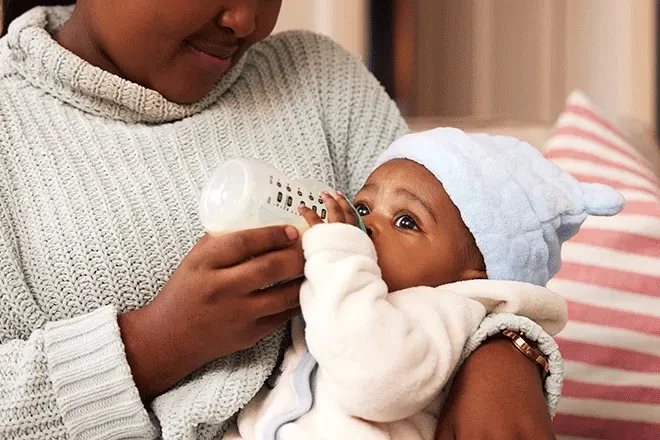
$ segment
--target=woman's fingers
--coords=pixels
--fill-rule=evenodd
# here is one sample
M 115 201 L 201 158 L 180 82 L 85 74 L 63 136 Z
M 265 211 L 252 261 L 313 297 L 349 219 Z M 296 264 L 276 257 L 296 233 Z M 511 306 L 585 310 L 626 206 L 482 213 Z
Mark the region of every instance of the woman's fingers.
M 275 315 L 267 316 L 259 319 L 256 324 L 260 334 L 260 339 L 272 333 L 284 325 L 293 318 L 301 314 L 300 308 L 293 308 Z
M 260 291 L 253 292 L 250 299 L 255 311 L 263 318 L 279 315 L 281 313 L 300 308 L 300 291 L 302 280 L 298 279 Z
M 208 234 L 201 239 L 200 245 L 195 247 L 192 257 L 194 263 L 202 265 L 208 265 L 215 268 L 222 268 L 234 266 L 254 257 L 292 246 L 298 239 L 300 234 L 297 229 L 292 226 L 275 226 L 265 228 L 246 230 L 224 235 L 214 235 Z
M 224 285 L 229 291 L 241 294 L 262 290 L 279 283 L 301 277 L 304 272 L 304 256 L 302 247 L 298 245 L 259 256 L 234 267 L 230 267 L 218 272 L 218 285 Z

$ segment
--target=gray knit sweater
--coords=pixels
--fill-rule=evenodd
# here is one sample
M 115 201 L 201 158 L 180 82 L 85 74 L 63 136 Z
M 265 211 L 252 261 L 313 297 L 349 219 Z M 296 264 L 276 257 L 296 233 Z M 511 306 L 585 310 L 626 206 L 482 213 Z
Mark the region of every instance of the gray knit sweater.
M 276 362 L 281 334 L 271 335 L 251 349 L 216 361 L 154 401 L 150 409 L 143 407 L 126 360 L 116 318 L 118 313 L 144 306 L 160 289 L 203 232 L 196 211 L 200 188 L 213 168 L 229 156 L 261 157 L 292 177 L 317 178 L 354 195 L 381 150 L 407 129 L 396 107 L 361 63 L 326 38 L 300 32 L 277 35 L 254 47 L 200 103 L 179 106 L 151 91 L 95 68 L 58 46 L 49 35 L 70 16 L 70 8 L 34 9 L 14 23 L 9 35 L 0 41 L 0 439 L 220 438 L 229 419 L 260 389 Z M 532 322 L 508 316 L 495 316 L 488 319 L 467 346 L 466 356 L 488 335 L 503 327 L 526 330 L 552 358 L 553 374 L 545 387 L 552 409 L 560 386 L 561 361 L 553 341 Z

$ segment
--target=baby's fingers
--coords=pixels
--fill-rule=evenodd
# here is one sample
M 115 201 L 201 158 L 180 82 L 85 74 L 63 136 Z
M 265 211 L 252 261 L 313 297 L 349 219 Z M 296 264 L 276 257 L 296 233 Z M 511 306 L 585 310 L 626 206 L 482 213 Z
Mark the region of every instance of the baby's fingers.
M 335 197 L 343 212 L 346 223 L 358 227 L 359 225 L 359 219 L 357 214 L 354 208 L 346 198 L 344 194 L 338 191 L 336 197 Z
M 305 205 L 301 204 L 298 208 L 299 213 L 303 217 L 310 227 L 323 223 L 323 221 L 316 212 L 311 209 Z
M 327 192 L 323 192 L 321 196 L 328 214 L 328 223 L 346 223 L 345 215 L 344 211 L 336 199 L 332 195 Z

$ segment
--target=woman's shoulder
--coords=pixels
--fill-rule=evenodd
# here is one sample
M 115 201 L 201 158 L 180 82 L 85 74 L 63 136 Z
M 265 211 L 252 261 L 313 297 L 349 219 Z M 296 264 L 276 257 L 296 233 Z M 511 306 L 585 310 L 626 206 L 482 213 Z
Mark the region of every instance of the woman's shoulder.
M 15 72 L 13 68 L 11 63 L 9 62 L 11 54 L 9 49 L 7 37 L 0 38 L 0 80 L 7 78 L 7 77 L 15 75 Z
M 310 55 L 319 55 L 331 53 L 343 53 L 350 56 L 350 53 L 339 44 L 326 35 L 306 30 L 290 30 L 274 34 L 259 44 L 279 47 L 286 47 L 290 50 L 293 49 L 297 55 L 307 56 Z
M 349 76 L 357 75 L 370 75 L 368 71 L 360 59 L 327 36 L 304 30 L 293 30 L 275 34 L 254 46 L 251 52 L 250 61 L 263 65 L 272 64 L 285 66 L 290 72 L 318 78 L 334 78 L 346 76 L 346 80 L 350 80 Z
M 0 124 L 2 124 L 4 118 L 2 117 L 5 111 L 5 101 L 4 97 L 17 88 L 15 83 L 17 76 L 9 61 L 9 53 L 6 41 L 6 37 L 0 39 Z M 4 127 L 0 126 L 0 139 L 3 132 Z
M 8 41 L 8 37 L 0 38 L 0 98 L 17 95 L 23 92 L 26 82 L 16 69 L 15 65 L 12 61 L 12 56 Z M 7 102 L 6 99 L 0 99 L 0 123 L 3 118 L 1 117 L 6 109 Z

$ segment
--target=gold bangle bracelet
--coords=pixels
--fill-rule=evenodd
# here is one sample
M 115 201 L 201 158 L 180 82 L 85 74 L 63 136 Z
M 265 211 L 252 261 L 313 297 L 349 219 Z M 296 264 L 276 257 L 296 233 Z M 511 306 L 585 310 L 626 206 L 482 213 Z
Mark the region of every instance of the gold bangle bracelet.
M 508 330 L 504 330 L 500 333 L 505 337 L 510 339 L 514 346 L 529 359 L 540 367 L 544 379 L 549 374 L 550 370 L 549 365 L 546 358 L 541 351 L 531 345 L 525 338 L 523 333 L 518 333 Z

